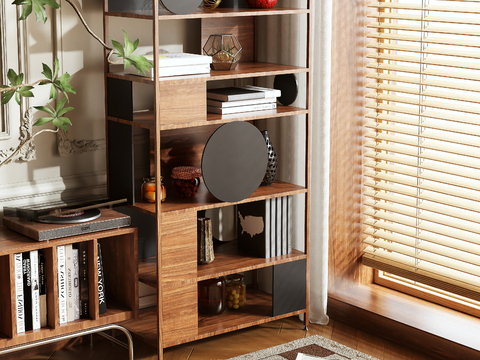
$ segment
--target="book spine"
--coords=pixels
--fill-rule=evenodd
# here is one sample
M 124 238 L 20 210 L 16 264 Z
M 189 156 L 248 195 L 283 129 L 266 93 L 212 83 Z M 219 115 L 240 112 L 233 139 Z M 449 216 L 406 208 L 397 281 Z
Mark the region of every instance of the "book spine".
M 282 206 L 282 255 L 284 255 L 288 254 L 287 243 L 287 234 L 288 230 L 287 225 L 287 209 L 288 207 L 287 198 L 286 196 L 281 198 Z
M 59 309 L 59 323 L 62 324 L 67 323 L 67 312 L 66 289 L 66 281 L 65 258 L 65 246 L 57 246 L 57 252 L 58 274 L 58 287 Z
M 79 252 L 78 249 L 72 249 L 73 272 L 73 304 L 74 316 L 74 320 L 78 320 L 80 317 L 80 304 L 79 281 L 79 261 L 78 256 Z
M 276 255 L 276 202 L 275 198 L 271 198 L 271 208 L 270 221 L 271 219 L 270 229 L 271 247 L 270 249 L 271 257 L 275 257 Z
M 30 252 L 31 276 L 32 308 L 32 322 L 33 330 L 40 329 L 41 325 L 40 324 L 40 301 L 39 296 L 40 298 L 39 279 L 39 273 L 38 254 L 38 250 L 34 250 Z
M 80 318 L 83 319 L 88 318 L 89 314 L 89 293 L 88 270 L 87 242 L 82 242 L 77 244 L 79 252 L 79 277 L 80 299 Z
M 31 278 L 31 274 L 30 253 L 25 251 L 22 255 L 22 261 L 23 283 L 24 302 L 25 318 L 25 331 L 33 330 L 32 304 L 32 295 Z
M 17 334 L 25 332 L 25 310 L 24 305 L 23 282 L 23 261 L 21 252 L 14 255 L 15 280 L 15 288 L 16 310 L 16 314 Z
M 264 98 L 247 100 L 231 101 L 219 101 L 217 100 L 207 99 L 207 105 L 210 106 L 222 108 L 228 108 L 232 107 L 253 105 L 269 103 L 274 103 L 276 102 L 276 98 L 272 97 L 268 98 Z
M 271 217 L 270 211 L 271 211 L 270 199 L 266 199 L 265 202 L 265 217 L 264 221 L 265 231 L 265 258 L 270 258 L 271 256 L 270 250 L 271 236 L 270 232 L 271 233 L 270 229 L 271 225 L 271 221 L 270 217 Z
M 287 203 L 288 201 L 287 208 L 287 254 L 291 254 L 293 250 L 292 248 L 293 236 L 292 220 L 293 212 L 293 195 L 292 197 L 291 195 L 287 197 Z
M 46 280 L 46 268 L 45 255 L 41 251 L 39 254 L 39 290 L 40 312 L 40 327 L 47 327 L 47 303 Z
M 74 321 L 74 310 L 73 287 L 73 260 L 72 255 L 73 249 L 71 244 L 65 246 L 65 257 L 66 279 L 66 286 L 67 318 L 67 322 Z
M 282 205 L 281 198 L 276 198 L 276 251 L 276 255 L 281 257 L 282 253 Z
M 99 314 L 101 314 L 106 313 L 107 309 L 106 302 L 105 287 L 103 266 L 103 262 L 100 243 L 97 243 L 97 256 L 98 278 L 98 296 L 99 310 Z

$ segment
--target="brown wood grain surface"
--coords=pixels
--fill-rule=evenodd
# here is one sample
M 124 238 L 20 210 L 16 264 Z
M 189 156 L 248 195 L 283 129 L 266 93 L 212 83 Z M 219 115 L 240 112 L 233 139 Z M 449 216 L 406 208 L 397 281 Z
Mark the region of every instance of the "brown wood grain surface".
M 292 184 L 275 180 L 273 184 L 269 186 L 261 186 L 248 198 L 236 203 L 221 202 L 208 192 L 204 184 L 201 184 L 196 196 L 192 198 L 179 198 L 172 194 L 167 194 L 167 198 L 166 202 L 162 203 L 162 215 L 180 214 L 186 212 L 203 210 L 230 206 L 236 204 L 263 200 L 271 198 L 306 193 L 307 191 L 305 187 Z M 155 216 L 155 204 L 139 202 L 131 207 L 147 214 Z
M 210 35 L 224 34 L 233 35 L 236 37 L 242 48 L 242 56 L 239 62 L 251 62 L 255 61 L 256 48 L 255 29 L 255 17 L 245 17 L 236 17 L 232 18 L 226 17 L 220 18 L 206 18 L 202 19 L 201 30 L 201 43 L 203 48 L 207 41 Z
M 174 126 L 178 124 L 187 124 L 196 121 L 206 121 L 206 81 L 189 84 L 170 84 L 162 82 L 160 85 L 160 92 L 157 96 L 161 113 L 161 117 L 157 121 L 158 124 L 171 124 Z
M 207 12 L 199 10 L 191 14 L 181 15 L 175 15 L 161 8 L 158 12 L 158 19 L 161 20 L 189 19 L 210 18 L 238 17 L 245 16 L 263 16 L 272 15 L 301 14 L 309 12 L 310 10 L 304 8 L 284 7 L 275 7 L 268 9 L 261 9 L 239 8 L 235 9 L 223 8 L 218 8 L 212 11 Z M 107 12 L 106 16 L 122 17 L 152 20 L 153 14 L 152 10 L 132 10 L 128 11 L 123 11 Z

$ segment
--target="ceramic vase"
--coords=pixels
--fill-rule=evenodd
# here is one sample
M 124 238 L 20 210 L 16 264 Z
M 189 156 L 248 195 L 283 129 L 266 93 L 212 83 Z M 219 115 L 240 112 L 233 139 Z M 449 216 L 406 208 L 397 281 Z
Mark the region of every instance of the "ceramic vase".
M 275 179 L 277 172 L 277 157 L 276 153 L 269 136 L 268 132 L 266 130 L 261 132 L 265 140 L 267 146 L 268 158 L 267 169 L 263 180 L 262 181 L 261 185 L 266 186 L 272 184 Z

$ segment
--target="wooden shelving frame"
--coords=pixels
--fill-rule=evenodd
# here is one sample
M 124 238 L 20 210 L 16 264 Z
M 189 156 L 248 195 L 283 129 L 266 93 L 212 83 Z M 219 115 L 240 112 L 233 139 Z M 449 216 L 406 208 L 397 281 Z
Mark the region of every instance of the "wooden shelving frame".
M 219 9 L 207 12 L 199 11 L 186 15 L 173 15 L 160 8 L 157 1 L 152 1 L 152 11 L 108 11 L 108 0 L 104 0 L 104 38 L 108 40 L 108 18 L 115 17 L 152 21 L 153 39 L 153 49 L 159 49 L 159 32 L 164 21 L 194 19 L 201 21 L 202 41 L 208 31 L 214 29 L 221 31 L 236 23 L 249 26 L 253 33 L 252 38 L 242 41 L 247 59 L 231 71 L 213 71 L 203 76 L 183 76 L 151 79 L 119 72 L 109 73 L 109 65 L 105 63 L 106 112 L 107 134 L 110 126 L 145 129 L 150 134 L 151 172 L 158 179 L 164 174 L 168 175 L 171 166 L 167 164 L 165 144 L 174 143 L 180 138 L 193 144 L 189 149 L 181 149 L 179 157 L 187 159 L 185 153 L 196 152 L 196 157 L 191 160 L 195 166 L 198 162 L 198 150 L 212 132 L 221 125 L 235 121 L 276 120 L 282 118 L 300 115 L 305 119 L 306 133 L 305 183 L 301 186 L 276 180 L 273 185 L 260 188 L 248 198 L 236 203 L 221 202 L 214 198 L 202 183 L 196 197 L 189 199 L 180 199 L 170 194 L 165 203 L 148 204 L 132 200 L 130 207 L 142 213 L 156 217 L 156 256 L 139 261 L 139 280 L 157 289 L 157 306 L 140 311 L 139 319 L 122 323 L 132 334 L 157 347 L 159 359 L 163 359 L 164 348 L 302 313 L 305 313 L 305 325 L 308 326 L 308 294 L 310 198 L 309 194 L 310 182 L 311 121 L 310 117 L 311 87 L 312 1 L 308 0 L 305 8 L 293 8 L 275 7 L 271 9 Z M 216 260 L 210 265 L 196 265 L 196 219 L 199 211 L 291 195 L 305 196 L 305 234 L 304 251 L 294 250 L 292 254 L 263 259 L 236 251 L 236 242 L 224 245 L 215 252 Z M 305 262 L 306 300 L 305 308 L 272 317 L 273 299 L 272 295 L 253 289 L 248 289 L 247 305 L 242 312 L 227 312 L 215 317 L 207 317 L 197 314 L 197 282 L 242 271 L 255 271 L 259 269 Z M 225 115 L 206 114 L 206 90 L 209 83 L 221 80 L 252 79 L 282 74 L 301 74 L 306 77 L 306 107 L 280 106 L 274 110 Z M 307 17 L 307 62 L 305 67 L 257 62 L 257 22 L 259 17 L 303 15 Z M 125 113 L 109 112 L 109 102 L 117 101 L 107 94 L 111 83 L 132 93 L 134 83 L 152 85 L 155 101 L 153 110 L 137 113 L 130 110 Z M 200 104 L 195 108 L 186 108 L 184 116 L 182 109 L 176 109 L 176 116 L 169 115 L 168 104 L 193 87 L 198 95 L 191 94 L 191 103 Z M 121 103 L 132 101 L 129 97 L 123 97 L 120 90 Z M 158 57 L 154 55 L 154 69 L 158 68 Z M 113 154 L 109 154 L 109 161 L 113 161 Z M 116 141 L 109 137 L 108 142 Z
M 2 320 L 0 326 L 0 349 L 6 348 L 103 325 L 120 322 L 138 317 L 138 275 L 137 232 L 136 228 L 129 227 L 63 238 L 62 239 L 38 242 L 0 225 L 0 316 Z M 17 334 L 16 313 L 14 266 L 14 254 L 41 249 L 46 255 L 47 307 L 47 326 L 38 330 Z M 56 248 L 62 245 L 79 243 L 87 241 L 88 247 L 89 275 L 89 318 L 78 320 L 64 324 L 59 324 L 58 301 L 57 265 Z M 102 245 L 104 270 L 107 294 L 107 313 L 99 314 L 98 302 L 97 251 L 97 241 Z

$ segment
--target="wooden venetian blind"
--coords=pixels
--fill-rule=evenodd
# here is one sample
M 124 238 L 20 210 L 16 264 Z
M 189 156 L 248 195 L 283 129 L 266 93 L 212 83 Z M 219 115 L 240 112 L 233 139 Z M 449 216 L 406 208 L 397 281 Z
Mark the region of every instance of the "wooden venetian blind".
M 469 298 L 480 300 L 480 0 L 463 1 L 455 0 L 395 0 L 370 3 L 372 11 L 369 15 L 373 22 L 368 25 L 372 30 L 368 47 L 374 50 L 367 56 L 373 60 L 368 66 L 372 71 L 367 76 L 373 81 L 367 85 L 372 91 L 366 96 L 372 100 L 368 104 L 365 162 L 366 236 L 363 264 Z

